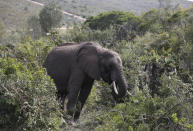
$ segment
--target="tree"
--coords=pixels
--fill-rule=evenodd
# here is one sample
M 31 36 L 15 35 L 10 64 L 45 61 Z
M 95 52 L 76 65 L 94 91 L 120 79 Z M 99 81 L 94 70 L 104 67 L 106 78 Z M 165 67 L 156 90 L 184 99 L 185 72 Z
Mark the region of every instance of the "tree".
M 59 27 L 60 23 L 62 19 L 62 13 L 58 7 L 56 7 L 55 3 L 52 2 L 50 3 L 43 8 L 40 12 L 39 17 L 40 23 L 42 30 L 46 33 L 48 32 L 53 28 Z
M 85 25 L 86 23 L 90 28 L 95 30 L 98 29 L 103 30 L 107 29 L 112 25 L 121 25 L 128 22 L 128 21 L 132 21 L 137 19 L 135 15 L 133 13 L 129 12 L 113 11 L 108 12 L 102 13 L 94 17 L 90 17 L 85 21 Z

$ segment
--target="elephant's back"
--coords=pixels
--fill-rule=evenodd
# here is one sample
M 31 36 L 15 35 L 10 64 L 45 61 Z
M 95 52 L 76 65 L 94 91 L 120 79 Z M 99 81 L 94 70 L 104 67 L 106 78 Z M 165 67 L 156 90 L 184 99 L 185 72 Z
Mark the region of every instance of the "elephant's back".
M 66 66 L 70 65 L 70 63 L 75 56 L 75 53 L 73 53 L 74 51 L 70 48 L 66 46 L 60 46 L 62 47 L 57 47 L 50 52 L 47 57 L 45 63 L 46 66 Z

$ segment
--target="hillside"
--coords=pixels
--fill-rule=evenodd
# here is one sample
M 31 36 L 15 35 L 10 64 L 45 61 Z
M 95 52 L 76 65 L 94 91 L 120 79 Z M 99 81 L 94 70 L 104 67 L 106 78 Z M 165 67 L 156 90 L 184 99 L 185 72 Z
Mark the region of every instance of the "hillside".
M 59 0 L 55 0 L 56 4 L 62 8 L 62 10 L 75 14 L 83 16 L 83 17 L 94 16 L 102 12 L 113 10 L 127 11 L 131 11 L 135 13 L 136 14 L 140 14 L 144 12 L 153 8 L 158 8 L 160 7 L 160 3 L 156 0 L 134 0 L 136 1 L 130 0 L 105 0 L 101 1 L 93 0 L 62 0 L 64 1 Z M 38 15 L 39 11 L 41 10 L 42 6 L 37 5 L 25 0 L 0 0 L 0 23 L 2 23 L 8 30 L 13 29 L 22 28 L 19 26 L 23 26 L 28 18 L 33 15 Z M 174 1 L 170 4 L 174 6 L 179 4 L 183 7 L 188 7 L 192 5 L 193 3 L 189 1 L 183 0 L 171 0 Z M 78 20 L 71 17 L 72 16 L 64 15 L 63 22 L 61 23 L 66 24 L 72 24 Z M 44 4 L 46 4 L 51 0 L 32 0 L 35 1 L 40 2 Z
M 42 6 L 37 5 L 25 0 L 0 0 L 0 23 L 4 25 L 7 30 L 20 29 L 25 26 L 26 22 L 29 17 L 34 15 L 38 15 L 40 11 L 42 8 Z M 62 23 L 72 23 L 77 20 L 75 19 L 70 16 L 64 15 Z
M 18 28 L 20 28 L 21 25 L 24 24 L 28 17 L 32 15 L 37 15 L 41 8 L 42 7 L 37 6 L 25 1 L 21 0 L 0 0 L 0 21 L 4 24 L 7 29 Z
M 103 1 L 95 0 L 62 0 L 64 1 L 59 0 L 55 0 L 57 4 L 61 6 L 63 10 L 66 10 L 75 14 L 78 14 L 84 16 L 92 16 L 105 11 L 117 10 L 124 11 L 131 11 L 139 15 L 140 14 L 153 8 L 159 8 L 160 6 L 159 0 L 101 0 Z M 192 4 L 192 2 L 185 0 L 167 0 L 172 2 L 170 3 L 172 6 L 173 7 L 179 4 L 183 7 L 187 8 L 188 7 Z M 48 0 L 33 0 L 39 2 L 44 3 L 44 4 L 48 2 Z M 162 5 L 166 4 L 163 1 Z

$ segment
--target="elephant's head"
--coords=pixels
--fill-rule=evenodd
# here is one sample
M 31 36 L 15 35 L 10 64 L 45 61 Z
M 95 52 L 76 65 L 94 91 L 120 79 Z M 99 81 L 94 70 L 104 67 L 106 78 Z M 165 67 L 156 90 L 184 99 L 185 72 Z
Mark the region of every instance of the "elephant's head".
M 123 72 L 122 62 L 119 56 L 116 52 L 106 49 L 95 43 L 87 43 L 80 47 L 79 51 L 78 52 L 78 60 L 77 58 L 78 63 L 87 75 L 94 79 L 98 80 L 101 78 L 106 82 L 112 85 L 114 90 L 113 89 L 113 93 L 116 98 L 119 98 L 124 97 L 127 91 L 127 85 Z M 117 89 L 116 87 L 118 87 L 118 91 Z

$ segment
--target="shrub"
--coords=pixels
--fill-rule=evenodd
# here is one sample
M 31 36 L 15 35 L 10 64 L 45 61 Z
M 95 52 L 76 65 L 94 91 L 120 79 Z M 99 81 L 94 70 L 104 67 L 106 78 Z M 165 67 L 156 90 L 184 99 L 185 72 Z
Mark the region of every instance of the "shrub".
M 20 45 L 16 48 L 10 49 L 3 51 L 5 54 L 8 53 L 10 54 L 5 55 L 0 58 L 0 68 L 1 66 L 0 75 L 0 120 L 0 130 L 28 130 L 32 131 L 39 130 L 59 130 L 59 125 L 61 121 L 61 116 L 60 109 L 56 100 L 55 94 L 56 90 L 55 86 L 52 81 L 47 75 L 46 71 L 41 66 L 42 63 L 45 56 L 44 52 L 47 52 L 47 47 L 42 45 L 44 43 L 40 41 L 35 42 L 31 41 Z M 6 48 L 1 48 L 1 50 L 8 49 Z
M 77 42 L 94 41 L 96 41 L 104 45 L 109 45 L 107 44 L 111 45 L 115 44 L 116 40 L 115 31 L 113 27 L 111 27 L 108 29 L 102 31 L 100 30 L 92 30 L 86 26 L 78 27 L 80 26 L 76 26 L 71 30 L 66 32 L 63 37 L 64 41 L 70 42 L 68 41 Z
M 87 25 L 92 29 L 96 29 L 94 30 L 98 29 L 103 30 L 107 29 L 112 25 L 118 24 L 121 25 L 124 23 L 126 23 L 128 21 L 133 21 L 137 19 L 135 15 L 133 13 L 129 12 L 113 11 L 108 12 L 102 13 L 95 17 L 91 17 L 86 20 L 85 24 L 89 24 Z
M 124 67 L 124 71 L 128 84 L 129 90 L 134 96 L 127 96 L 119 103 L 114 102 L 112 97 L 110 88 L 102 88 L 109 86 L 102 82 L 97 82 L 94 87 L 83 110 L 80 119 L 80 123 L 76 126 L 83 130 L 166 130 L 193 130 L 193 104 L 192 54 L 192 37 L 191 39 L 192 28 L 191 15 L 192 9 L 178 11 L 173 13 L 168 11 L 158 10 L 152 10 L 139 17 L 131 15 L 127 16 L 123 11 L 122 13 L 116 12 L 104 13 L 98 16 L 91 18 L 87 22 L 93 22 L 97 29 L 93 29 L 89 27 L 89 23 L 84 23 L 83 25 L 74 27 L 73 29 L 66 32 L 63 37 L 56 33 L 50 34 L 50 40 L 46 41 L 42 39 L 34 42 L 30 39 L 25 39 L 16 47 L 9 45 L 5 47 L 0 47 L 2 69 L 0 73 L 1 86 L 10 88 L 1 88 L 0 93 L 2 104 L 6 104 L 5 107 L 10 109 L 1 108 L 3 113 L 7 111 L 15 113 L 4 116 L 6 124 L 10 120 L 16 121 L 16 125 L 20 125 L 18 129 L 26 129 L 31 130 L 31 124 L 38 130 L 53 130 L 57 129 L 59 120 L 59 114 L 58 107 L 54 100 L 54 96 L 55 88 L 43 88 L 52 86 L 52 82 L 47 77 L 41 66 L 48 52 L 53 48 L 54 44 L 59 45 L 63 40 L 76 42 L 89 41 L 96 41 L 113 50 L 119 53 L 122 59 Z M 44 100 L 39 102 L 43 106 L 36 105 L 33 108 L 34 99 L 39 101 L 38 97 Z M 58 117 L 43 116 L 48 112 Z M 47 119 L 56 120 L 55 123 L 49 124 Z M 100 17 L 102 24 L 101 28 L 99 23 L 95 23 Z M 68 126 L 65 130 L 72 130 L 75 126 Z M 40 109 L 34 113 L 32 108 Z M 52 103 L 47 107 L 48 100 Z M 17 98 L 22 98 L 21 102 L 17 100 Z M 24 94 L 19 97 L 20 91 Z M 25 94 L 33 96 L 33 99 Z M 103 27 L 109 25 L 107 29 Z M 51 94 L 47 100 L 49 92 Z M 115 20 L 114 24 L 111 20 Z M 16 98 L 16 100 L 11 99 Z
M 97 89 L 99 93 L 104 93 L 105 98 L 96 96 L 92 94 L 92 100 L 87 102 L 90 113 L 85 113 L 86 117 L 90 119 L 86 126 L 90 129 L 103 130 L 180 130 L 192 130 L 192 117 L 193 109 L 192 100 L 193 96 L 192 92 L 193 88 L 192 87 L 193 83 L 192 78 L 192 49 L 191 28 L 192 24 L 189 23 L 187 27 L 183 24 L 182 20 L 186 20 L 183 12 L 178 19 L 175 19 L 173 22 L 168 22 L 173 16 L 171 12 L 166 12 L 155 10 L 151 10 L 143 15 L 140 19 L 135 29 L 126 28 L 129 25 L 121 23 L 123 30 L 117 33 L 116 26 L 114 26 L 104 30 L 94 30 L 86 28 L 82 28 L 77 32 L 72 31 L 73 37 L 69 38 L 79 38 L 73 40 L 94 40 L 102 43 L 111 37 L 112 43 L 110 46 L 105 46 L 119 53 L 123 61 L 124 68 L 124 72 L 126 76 L 129 88 L 128 90 L 133 93 L 133 97 L 128 96 L 123 100 L 124 102 L 120 104 L 116 103 L 117 105 L 112 104 L 113 102 L 110 98 L 109 92 L 103 92 L 101 88 Z M 103 103 L 107 104 L 105 108 L 98 106 L 97 102 Z M 107 39 L 106 36 L 101 34 L 109 30 Z M 136 36 L 128 40 L 128 36 L 133 34 Z M 98 98 L 102 98 L 101 101 L 97 101 Z M 182 25 L 178 28 L 177 27 L 179 23 Z M 98 31 L 100 35 L 94 34 Z M 189 21 L 192 17 L 188 17 Z M 130 31 L 132 33 L 126 33 Z M 127 37 L 121 37 L 125 35 Z M 180 21 L 182 22 L 175 22 L 176 21 Z
M 44 40 L 42 39 L 34 41 L 29 37 L 26 37 L 23 42 L 19 43 L 18 44 L 14 50 L 15 50 L 13 56 L 14 54 L 16 58 L 29 66 L 34 67 L 36 67 L 38 64 L 39 66 L 43 65 L 43 63 L 45 59 L 46 58 L 49 51 L 54 47 L 54 43 L 53 43 L 48 40 Z
M 58 7 L 57 8 L 54 2 L 52 2 L 50 3 L 43 8 L 40 12 L 39 17 L 40 24 L 42 29 L 45 33 L 47 33 L 53 28 L 59 27 L 60 25 L 61 19 L 62 21 L 62 15 L 63 17 L 62 13 Z
M 121 104 L 117 104 L 114 108 L 100 116 L 99 120 L 103 121 L 97 126 L 96 130 L 134 130 L 138 131 L 139 130 L 191 130 L 193 121 L 192 120 L 192 106 L 193 108 L 192 101 L 192 84 L 191 80 L 185 83 L 178 74 L 182 73 L 176 69 L 178 65 L 175 61 L 175 57 L 172 57 L 170 50 L 164 52 L 158 48 L 152 48 L 157 41 L 155 35 L 151 34 L 147 34 L 142 38 L 138 38 L 135 42 L 135 44 L 131 43 L 123 42 L 116 45 L 113 49 L 120 53 L 124 64 L 126 68 L 125 71 L 130 89 L 134 96 L 125 98 L 125 102 Z M 160 39 L 163 37 L 157 37 Z M 142 43 L 146 41 L 146 44 Z M 160 53 L 156 52 L 160 51 Z
M 57 102 L 55 96 L 55 90 L 56 90 L 54 85 L 50 79 L 46 74 L 45 70 L 40 67 L 36 67 L 40 69 L 33 71 L 28 69 L 23 65 L 15 59 L 11 58 L 1 58 L 0 61 L 1 68 L 0 75 L 0 81 L 1 85 L 0 90 L 0 110 L 1 116 L 0 123 L 0 127 L 4 129 L 25 130 L 57 130 L 60 120 L 60 114 Z
M 130 130 L 128 131 L 136 130 L 134 131 L 143 130 L 148 130 L 146 131 L 153 130 L 191 130 L 192 128 L 191 119 L 193 119 L 188 116 L 192 114 L 191 109 L 191 104 L 189 103 L 177 103 L 178 99 L 174 96 L 170 96 L 164 99 L 159 97 L 152 97 L 148 95 L 146 95 L 142 92 L 141 91 L 137 93 L 136 93 L 134 97 L 130 98 L 130 102 L 126 102 L 122 104 L 119 104 L 103 116 L 101 116 L 103 120 L 103 124 L 98 126 L 95 130 L 112 130 L 110 129 L 119 130 Z M 183 121 L 182 124 L 178 124 L 179 121 Z M 186 107 L 184 108 L 183 104 L 186 104 Z

